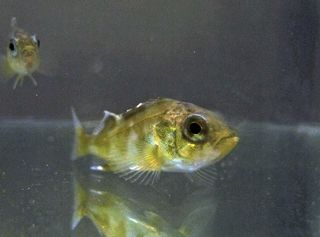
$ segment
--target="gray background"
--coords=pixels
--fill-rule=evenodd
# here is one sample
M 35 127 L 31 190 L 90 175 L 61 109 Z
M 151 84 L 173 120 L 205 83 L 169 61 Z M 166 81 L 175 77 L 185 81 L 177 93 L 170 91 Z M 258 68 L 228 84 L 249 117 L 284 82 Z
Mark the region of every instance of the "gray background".
M 252 120 L 275 121 L 283 123 L 299 121 L 319 121 L 320 117 L 319 106 L 320 98 L 318 39 L 319 24 L 317 2 L 312 0 L 269 0 L 241 1 L 237 0 L 195 1 L 191 0 L 175 1 L 98 1 L 41 1 L 0 0 L 0 41 L 4 51 L 7 46 L 10 20 L 12 16 L 16 16 L 21 27 L 37 34 L 41 41 L 42 69 L 46 75 L 36 74 L 39 85 L 36 89 L 28 80 L 22 88 L 11 89 L 13 81 L 0 86 L 1 105 L 0 110 L 0 117 L 70 118 L 70 105 L 75 106 L 81 117 L 95 119 L 100 118 L 102 109 L 106 109 L 119 113 L 138 103 L 157 96 L 168 97 L 189 101 L 221 112 L 226 115 Z

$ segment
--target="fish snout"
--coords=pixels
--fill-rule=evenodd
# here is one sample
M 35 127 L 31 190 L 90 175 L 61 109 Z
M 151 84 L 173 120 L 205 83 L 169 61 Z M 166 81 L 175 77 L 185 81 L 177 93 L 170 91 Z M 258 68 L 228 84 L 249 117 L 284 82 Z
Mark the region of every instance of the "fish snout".
M 231 130 L 229 136 L 225 137 L 228 139 L 231 139 L 236 145 L 238 143 L 240 139 L 237 132 L 235 130 Z
M 37 52 L 36 54 L 35 50 L 31 49 L 26 49 L 22 51 L 22 58 L 26 67 L 26 68 L 30 69 L 36 66 L 37 64 L 38 59 L 37 58 Z
M 222 157 L 226 155 L 234 149 L 237 145 L 240 139 L 236 131 L 232 129 L 228 130 L 230 131 L 225 131 L 222 136 L 222 133 L 219 140 L 214 147 L 215 150 L 219 150 L 221 153 L 221 155 Z
M 35 63 L 34 57 L 25 57 L 24 59 L 25 67 L 28 69 L 30 69 L 34 67 Z
M 231 142 L 232 141 L 236 143 L 239 141 L 239 137 L 238 134 L 235 129 L 229 128 L 223 131 L 218 135 L 219 139 L 219 142 L 223 142 L 227 141 Z
M 35 57 L 36 53 L 34 49 L 25 49 L 22 51 L 22 55 L 24 58 Z

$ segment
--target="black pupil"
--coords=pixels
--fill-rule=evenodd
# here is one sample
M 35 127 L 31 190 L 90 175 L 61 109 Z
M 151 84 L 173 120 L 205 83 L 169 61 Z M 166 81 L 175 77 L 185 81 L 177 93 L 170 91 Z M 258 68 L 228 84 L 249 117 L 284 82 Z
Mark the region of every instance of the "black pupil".
M 201 127 L 198 123 L 194 122 L 192 122 L 189 126 L 189 131 L 193 134 L 198 134 L 200 133 L 202 128 Z
M 12 51 L 16 50 L 15 49 L 15 47 L 13 43 L 11 42 L 9 45 L 9 49 Z

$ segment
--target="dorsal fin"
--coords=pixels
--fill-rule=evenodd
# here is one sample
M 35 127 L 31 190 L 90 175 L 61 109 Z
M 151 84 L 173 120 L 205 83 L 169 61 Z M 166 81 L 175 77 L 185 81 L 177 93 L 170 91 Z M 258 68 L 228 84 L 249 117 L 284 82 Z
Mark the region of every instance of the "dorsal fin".
M 127 119 L 145 110 L 147 106 L 147 104 L 145 103 L 139 103 L 138 105 L 132 108 L 128 109 L 127 109 L 125 113 L 121 114 L 121 118 L 123 119 Z
M 113 127 L 117 119 L 118 121 L 119 117 L 118 115 L 111 112 L 105 110 L 104 112 L 104 116 L 103 118 L 97 127 L 94 129 L 93 134 L 93 135 L 97 135 L 98 134 L 104 129 L 108 127 L 109 128 Z
M 17 27 L 17 21 L 16 17 L 12 17 L 11 20 L 10 25 L 13 31 L 16 31 Z

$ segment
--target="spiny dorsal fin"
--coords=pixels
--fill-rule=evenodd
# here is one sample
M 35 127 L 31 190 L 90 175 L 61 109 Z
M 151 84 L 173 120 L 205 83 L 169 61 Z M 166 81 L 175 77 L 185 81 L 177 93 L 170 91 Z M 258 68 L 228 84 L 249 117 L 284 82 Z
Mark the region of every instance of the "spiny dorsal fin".
M 148 104 L 145 103 L 139 103 L 138 105 L 132 108 L 128 109 L 127 109 L 125 113 L 121 114 L 121 118 L 123 119 L 127 119 L 145 110 L 146 109 L 146 105 Z
M 17 26 L 17 21 L 16 17 L 12 17 L 11 20 L 10 24 L 12 28 L 16 28 Z
M 119 117 L 118 115 L 111 112 L 105 110 L 104 112 L 104 116 L 100 123 L 99 124 L 94 130 L 93 133 L 93 135 L 95 135 L 99 134 L 102 130 L 106 128 L 110 128 L 114 125 L 115 121 L 119 119 Z
M 18 25 L 17 23 L 17 19 L 16 17 L 12 17 L 10 23 L 11 29 L 10 38 L 15 38 L 16 34 L 16 32 L 21 31 L 23 31 L 16 25 Z

